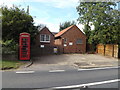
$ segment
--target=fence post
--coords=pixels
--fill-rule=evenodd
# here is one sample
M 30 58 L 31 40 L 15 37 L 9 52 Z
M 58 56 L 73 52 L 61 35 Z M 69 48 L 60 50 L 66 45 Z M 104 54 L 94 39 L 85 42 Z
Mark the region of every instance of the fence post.
M 96 46 L 96 53 L 98 53 L 98 43 Z
M 120 45 L 118 43 L 118 58 L 120 58 Z
M 112 57 L 114 57 L 114 44 L 111 46 L 113 46 Z
M 105 57 L 105 52 L 106 44 L 104 44 L 104 55 Z

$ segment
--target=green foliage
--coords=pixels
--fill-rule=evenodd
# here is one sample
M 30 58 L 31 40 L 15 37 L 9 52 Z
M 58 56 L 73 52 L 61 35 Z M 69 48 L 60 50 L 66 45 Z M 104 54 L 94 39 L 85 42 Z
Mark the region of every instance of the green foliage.
M 60 31 L 72 25 L 76 25 L 75 21 L 67 21 L 61 24 L 60 22 L 60 26 L 59 31 Z
M 37 30 L 37 27 L 34 26 L 33 20 L 32 16 L 27 13 L 29 12 L 25 12 L 25 10 L 24 9 L 20 9 L 20 7 L 14 6 L 9 8 L 6 6 L 2 6 L 0 9 L 2 11 L 2 15 L 0 17 L 2 20 L 2 43 L 3 49 L 2 47 L 3 53 L 9 53 L 13 52 L 18 51 L 19 36 L 21 34 L 19 33 L 26 32 L 31 34 L 31 43 L 33 44 Z
M 18 44 L 17 44 L 12 40 L 8 40 L 6 41 L 2 42 L 4 41 L 0 41 L 0 44 L 2 44 L 2 53 L 5 54 L 11 54 L 16 53 L 16 52 L 18 49 Z
M 38 34 L 39 32 L 39 31 L 45 27 L 47 26 L 43 24 L 40 24 L 36 26 L 38 29 Z
M 84 30 L 86 37 L 87 35 L 87 41 L 86 39 L 87 43 L 89 38 L 90 37 L 91 31 L 91 29 L 89 25 L 87 24 L 85 24 L 84 27 L 83 32 Z
M 27 12 L 26 13 L 24 9 L 20 9 L 19 7 L 15 6 L 14 6 L 10 8 L 6 7 L 8 6 L 3 6 L 1 7 L 2 13 L 2 17 L 1 15 L 2 21 L 2 39 L 4 42 L 8 40 L 12 40 L 17 44 L 19 40 L 19 34 L 23 32 L 26 32 L 31 34 L 31 41 L 33 42 L 34 37 L 37 30 L 37 29 L 34 25 L 32 16 L 30 16 Z
M 85 25 L 84 31 L 87 37 L 87 43 L 93 44 L 95 45 L 100 43 L 105 44 L 119 44 L 120 42 L 120 40 L 117 38 L 120 37 L 120 11 L 117 10 L 112 7 L 115 7 L 116 5 L 116 3 L 112 2 L 80 2 L 80 3 L 77 8 L 77 11 L 79 15 L 78 21 L 80 22 L 78 23 L 81 23 Z M 91 21 L 92 23 L 95 27 L 95 29 L 94 30 L 90 30 L 90 25 Z

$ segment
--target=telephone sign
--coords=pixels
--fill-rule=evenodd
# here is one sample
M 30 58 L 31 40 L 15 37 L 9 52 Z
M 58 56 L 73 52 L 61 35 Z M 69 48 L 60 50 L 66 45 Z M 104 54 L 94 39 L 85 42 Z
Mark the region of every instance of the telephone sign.
M 30 60 L 30 34 L 28 33 L 21 33 L 19 39 L 19 59 L 22 60 Z

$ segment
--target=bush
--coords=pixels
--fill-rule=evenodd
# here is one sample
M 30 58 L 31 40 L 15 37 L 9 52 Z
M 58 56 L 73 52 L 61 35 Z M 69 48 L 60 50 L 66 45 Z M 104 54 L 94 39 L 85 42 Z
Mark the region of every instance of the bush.
M 17 53 L 18 49 L 18 44 L 14 44 L 16 43 L 12 40 L 8 40 L 4 42 L 2 40 L 2 54 L 13 54 Z

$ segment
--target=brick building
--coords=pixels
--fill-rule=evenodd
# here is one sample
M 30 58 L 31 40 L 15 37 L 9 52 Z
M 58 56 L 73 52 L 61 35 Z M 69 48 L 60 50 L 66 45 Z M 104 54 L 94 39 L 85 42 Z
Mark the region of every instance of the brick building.
M 54 36 L 49 30 L 47 27 L 42 28 L 44 29 L 39 30 L 39 32 L 37 36 L 36 37 L 35 45 L 31 48 L 32 52 L 33 57 L 34 56 L 38 56 L 50 54 L 53 54 L 54 42 Z
M 60 51 L 60 52 L 67 53 L 85 53 L 86 51 L 86 37 L 84 33 L 75 25 L 73 25 L 61 31 L 55 35 L 55 45 L 59 47 Z
M 54 37 L 53 33 L 51 33 L 47 27 L 45 27 L 39 31 L 39 33 L 36 38 L 36 46 L 40 46 L 41 48 L 41 45 L 44 45 L 47 46 L 45 45 L 49 46 L 53 46 L 54 44 Z

